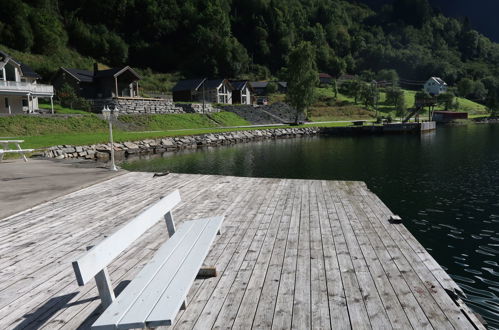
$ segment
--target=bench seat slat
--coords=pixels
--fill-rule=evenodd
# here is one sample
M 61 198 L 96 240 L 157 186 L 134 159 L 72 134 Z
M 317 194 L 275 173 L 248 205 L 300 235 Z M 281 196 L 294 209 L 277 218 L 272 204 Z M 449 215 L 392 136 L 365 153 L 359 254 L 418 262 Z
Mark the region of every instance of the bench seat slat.
M 185 277 L 185 273 L 181 270 L 184 264 L 193 262 L 199 264 L 196 269 L 192 271 L 192 283 L 208 252 L 210 246 L 220 227 L 223 217 L 186 221 L 177 231 L 158 251 L 153 258 L 141 271 L 110 306 L 106 310 L 93 325 L 91 329 L 123 329 L 140 328 L 146 326 L 146 319 L 171 282 L 178 276 Z M 197 247 L 204 251 L 204 255 L 192 252 Z M 192 255 L 200 261 L 193 260 Z M 183 300 L 181 300 L 177 309 L 178 310 Z M 184 300 L 189 287 L 185 291 Z
M 0 149 L 0 153 L 23 153 L 32 152 L 35 150 L 33 149 L 20 149 L 22 150 L 16 149 Z
M 195 246 L 190 252 L 178 271 L 178 275 L 171 281 L 152 311 L 151 311 L 146 320 L 146 326 L 151 327 L 156 327 L 164 325 L 171 325 L 177 314 L 183 302 L 185 301 L 187 294 L 195 279 L 199 270 L 200 269 L 219 230 L 223 221 L 223 217 L 216 217 L 209 219 L 211 220 L 207 227 Z
M 116 329 L 118 322 L 129 309 L 145 288 L 147 283 L 151 281 L 161 268 L 169 259 L 176 249 L 180 247 L 183 240 L 189 233 L 195 224 L 194 222 L 190 221 L 183 224 L 169 240 L 159 248 L 155 255 L 150 261 L 126 287 L 116 299 L 104 312 L 92 326 L 92 329 Z
M 172 257 L 156 275 L 154 279 L 147 288 L 143 291 L 134 304 L 119 322 L 118 329 L 122 329 L 143 328 L 146 324 L 146 319 L 153 309 L 165 291 L 169 288 L 170 284 L 175 278 L 180 277 L 184 278 L 190 276 L 180 271 L 184 263 L 189 262 L 189 257 L 193 248 L 206 241 L 203 237 L 216 236 L 216 231 L 212 235 L 209 229 L 214 226 L 209 226 L 211 219 L 200 219 L 191 221 L 196 223 L 191 235 L 184 238 L 182 246 L 177 250 L 174 257 Z M 202 245 L 204 250 L 209 250 L 209 245 Z M 182 299 L 179 303 L 179 308 L 183 301 Z M 193 276 L 197 276 L 197 270 Z

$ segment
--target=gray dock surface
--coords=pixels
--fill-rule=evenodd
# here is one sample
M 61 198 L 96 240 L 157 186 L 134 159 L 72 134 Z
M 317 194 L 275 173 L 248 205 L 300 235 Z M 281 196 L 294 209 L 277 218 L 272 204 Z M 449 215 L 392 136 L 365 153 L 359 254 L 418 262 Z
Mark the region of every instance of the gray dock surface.
M 217 266 L 220 275 L 213 278 L 196 280 L 189 293 L 187 309 L 180 312 L 173 327 L 183 329 L 233 328 L 238 329 L 371 329 L 409 328 L 422 329 L 484 329 L 483 325 L 460 299 L 453 294 L 460 289 L 403 225 L 388 222 L 391 211 L 361 182 L 276 179 L 177 174 L 153 178 L 151 173 L 128 173 L 58 198 L 0 221 L 0 329 L 87 329 L 99 315 L 99 301 L 93 281 L 82 288 L 77 286 L 71 262 L 85 251 L 85 247 L 96 243 L 150 204 L 171 191 L 179 188 L 183 202 L 173 212 L 178 226 L 184 220 L 220 214 L 226 215 L 222 234 L 215 241 L 204 264 Z M 119 290 L 129 283 L 167 237 L 165 223 L 159 222 L 110 265 L 109 272 L 114 285 Z

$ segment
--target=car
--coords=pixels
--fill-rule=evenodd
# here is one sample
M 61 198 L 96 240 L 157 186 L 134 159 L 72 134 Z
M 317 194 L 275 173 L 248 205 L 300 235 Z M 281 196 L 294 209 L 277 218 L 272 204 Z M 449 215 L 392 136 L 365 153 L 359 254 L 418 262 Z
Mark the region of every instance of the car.
M 258 99 L 257 97 L 257 105 L 268 105 L 268 102 L 267 98 L 263 97 L 259 97 Z

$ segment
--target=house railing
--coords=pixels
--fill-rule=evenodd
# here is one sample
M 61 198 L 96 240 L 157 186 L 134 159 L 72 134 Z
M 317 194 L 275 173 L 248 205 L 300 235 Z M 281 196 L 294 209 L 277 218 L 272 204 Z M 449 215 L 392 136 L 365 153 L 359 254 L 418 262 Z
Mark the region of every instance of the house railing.
M 0 81 L 0 91 L 5 91 L 22 92 L 36 94 L 46 95 L 50 96 L 54 94 L 54 90 L 52 85 L 38 84 L 34 84 L 25 82 L 5 81 Z

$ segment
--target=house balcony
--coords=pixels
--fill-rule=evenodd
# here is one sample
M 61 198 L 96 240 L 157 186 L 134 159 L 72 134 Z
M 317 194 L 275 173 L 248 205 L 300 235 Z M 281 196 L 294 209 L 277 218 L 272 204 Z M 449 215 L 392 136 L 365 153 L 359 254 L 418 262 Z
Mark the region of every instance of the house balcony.
M 35 84 L 23 82 L 7 81 L 0 81 L 0 94 L 10 94 L 29 95 L 43 97 L 50 97 L 54 95 L 54 90 L 52 85 L 39 84 Z

